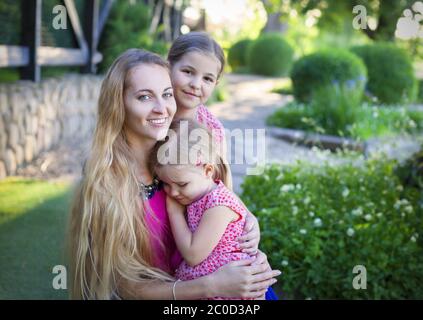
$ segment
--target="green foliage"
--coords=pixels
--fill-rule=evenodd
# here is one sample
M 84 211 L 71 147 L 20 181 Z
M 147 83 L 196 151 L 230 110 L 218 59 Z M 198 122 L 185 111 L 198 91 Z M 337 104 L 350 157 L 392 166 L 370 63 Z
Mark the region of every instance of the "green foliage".
M 21 20 L 20 5 L 20 1 L 12 0 L 2 0 L 0 3 L 0 19 L 1 23 L 0 34 L 0 44 L 5 45 L 19 45 L 20 43 Z
M 323 50 L 303 57 L 295 62 L 291 72 L 291 76 L 295 98 L 300 102 L 307 102 L 312 98 L 314 90 L 322 86 L 333 85 L 344 85 L 348 82 L 348 87 L 352 88 L 360 93 L 363 91 L 366 77 L 366 69 L 362 61 L 355 55 L 345 50 L 339 49 L 333 50 Z
M 281 35 L 274 33 L 268 33 L 261 36 L 253 42 L 249 48 L 247 56 L 248 65 L 252 73 L 269 76 L 282 76 L 287 74 L 291 67 L 293 59 L 293 50 L 289 44 L 284 39 Z
M 110 66 L 113 61 L 123 52 L 130 48 L 140 48 L 152 51 L 164 55 L 167 51 L 167 45 L 163 42 L 156 40 L 155 37 L 148 34 L 148 29 L 151 17 L 150 8 L 141 2 L 130 3 L 129 1 L 119 1 L 114 3 L 110 15 L 108 19 L 99 45 L 100 50 L 103 54 L 103 60 L 99 66 L 100 72 L 105 72 Z
M 412 63 L 410 58 L 405 51 L 392 44 L 384 43 L 376 43 L 378 44 L 366 45 L 352 48 L 351 50 L 363 60 L 367 68 L 368 74 L 367 91 L 376 97 L 379 102 L 387 104 L 406 103 L 413 102 L 417 94 L 417 82 L 415 77 Z
M 349 161 L 339 165 L 325 164 L 318 166 L 303 162 L 283 167 L 275 165 L 268 167 L 262 175 L 247 176 L 243 184 L 242 200 L 258 218 L 262 232 L 260 247 L 268 256 L 271 265 L 283 271 L 280 285 L 285 298 L 304 299 L 423 299 L 423 264 L 422 205 L 418 203 L 418 191 L 403 188 L 394 172 L 394 163 L 383 159 L 376 159 L 365 161 L 361 158 L 362 166 Z M 367 272 L 367 290 L 355 290 L 352 285 L 354 276 L 353 268 L 358 265 L 365 265 Z
M 422 103 L 423 103 L 423 79 L 418 79 L 418 93 L 417 102 Z
M 234 72 L 236 72 L 238 68 L 243 68 L 247 67 L 247 54 L 249 47 L 253 42 L 253 40 L 249 39 L 244 39 L 237 42 L 231 47 L 230 48 L 228 52 L 228 62 Z
M 324 104 L 319 104 L 313 103 L 312 105 L 300 104 L 293 102 L 281 107 L 268 117 L 267 124 L 273 126 L 302 130 L 312 133 L 330 134 L 350 137 L 360 140 L 366 140 L 373 137 L 390 136 L 405 133 L 417 134 L 423 131 L 423 112 L 414 110 L 389 106 L 379 106 L 377 107 L 366 104 L 362 104 L 352 108 L 354 101 L 348 101 L 346 96 L 341 96 L 335 97 L 326 97 L 329 102 L 327 109 Z M 339 98 L 339 105 L 335 104 Z
M 270 92 L 277 93 L 284 95 L 292 95 L 293 93 L 292 87 L 292 83 L 290 79 L 288 77 L 285 82 L 284 80 L 284 83 L 275 86 Z
M 213 91 L 210 97 L 207 102 L 208 105 L 210 105 L 214 103 L 221 102 L 225 101 L 227 99 L 228 95 L 226 84 L 227 84 L 225 79 L 221 79 L 216 87 Z
M 420 150 L 414 154 L 406 161 L 397 168 L 397 174 L 400 178 L 403 184 L 409 187 L 415 188 L 420 191 L 420 199 L 423 204 L 423 145 L 422 143 Z

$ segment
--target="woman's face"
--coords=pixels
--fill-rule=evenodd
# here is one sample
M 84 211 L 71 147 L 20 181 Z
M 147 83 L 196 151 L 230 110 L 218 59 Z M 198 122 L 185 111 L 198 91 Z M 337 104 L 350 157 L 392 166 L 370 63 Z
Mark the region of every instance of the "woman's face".
M 168 131 L 169 126 L 176 111 L 176 103 L 173 95 L 173 91 L 168 71 L 164 67 L 153 64 L 142 64 L 131 69 L 126 78 L 126 87 L 123 94 L 124 104 L 126 113 L 125 122 L 125 129 L 128 136 L 156 141 L 164 139 Z

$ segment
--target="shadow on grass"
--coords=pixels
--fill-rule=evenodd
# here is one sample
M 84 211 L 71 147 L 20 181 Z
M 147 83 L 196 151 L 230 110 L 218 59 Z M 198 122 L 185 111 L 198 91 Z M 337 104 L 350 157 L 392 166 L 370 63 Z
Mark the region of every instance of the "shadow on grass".
M 71 198 L 73 189 L 69 187 L 57 196 L 47 199 L 41 204 L 28 210 L 28 211 L 12 220 L 0 224 L 0 299 L 68 299 L 68 290 L 55 290 L 52 285 L 55 276 L 52 272 L 54 265 L 65 265 L 65 237 Z M 28 185 L 32 181 L 25 181 Z

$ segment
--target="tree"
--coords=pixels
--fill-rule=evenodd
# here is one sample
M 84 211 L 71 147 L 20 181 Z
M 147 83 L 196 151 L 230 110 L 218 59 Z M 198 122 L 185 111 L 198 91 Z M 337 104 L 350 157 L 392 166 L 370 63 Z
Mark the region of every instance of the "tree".
M 377 40 L 393 40 L 397 21 L 401 16 L 404 10 L 410 7 L 417 0 L 345 0 L 341 1 L 337 0 L 304 0 L 300 1 L 292 0 L 262 0 L 268 14 L 269 15 L 279 14 L 281 20 L 292 8 L 303 15 L 312 10 L 318 9 L 321 13 L 318 23 L 321 28 L 330 28 L 333 30 L 344 25 L 346 19 L 352 23 L 354 17 L 353 8 L 358 5 L 363 5 L 366 9 L 368 17 L 374 18 L 378 26 L 374 29 L 368 27 L 361 29 L 370 39 Z

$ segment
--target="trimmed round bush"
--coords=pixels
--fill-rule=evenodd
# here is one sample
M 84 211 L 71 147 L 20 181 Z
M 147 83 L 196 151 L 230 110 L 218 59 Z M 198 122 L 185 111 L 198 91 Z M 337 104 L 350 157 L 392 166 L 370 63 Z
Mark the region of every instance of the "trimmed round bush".
M 274 33 L 268 33 L 261 36 L 253 42 L 249 48 L 247 56 L 248 65 L 252 73 L 269 76 L 284 76 L 288 73 L 292 65 L 294 52 L 292 48 L 283 38 L 280 34 Z
M 240 68 L 245 68 L 247 65 L 247 54 L 249 46 L 253 43 L 253 40 L 249 39 L 244 39 L 237 42 L 229 49 L 228 54 L 228 62 L 234 72 Z
M 303 57 L 295 63 L 291 72 L 291 78 L 293 86 L 293 92 L 297 101 L 305 103 L 311 101 L 314 90 L 322 86 L 335 85 L 346 86 L 351 89 L 355 89 L 359 91 L 363 92 L 367 74 L 365 66 L 361 59 L 349 51 L 340 49 L 333 50 L 323 50 Z
M 367 68 L 368 74 L 367 91 L 376 97 L 379 103 L 392 104 L 412 102 L 416 99 L 417 91 L 417 84 L 411 60 L 405 51 L 392 44 L 384 43 L 360 46 L 352 48 L 351 51 L 358 55 L 364 62 Z

